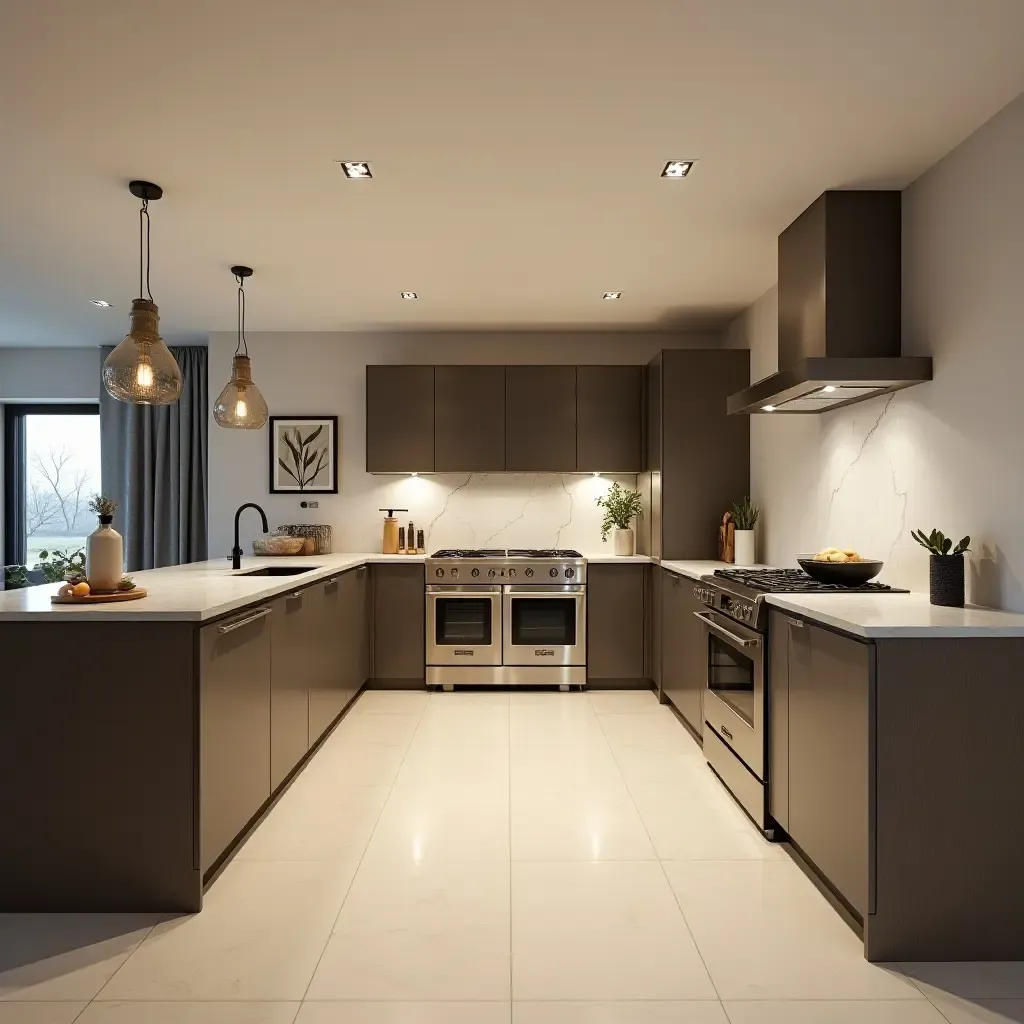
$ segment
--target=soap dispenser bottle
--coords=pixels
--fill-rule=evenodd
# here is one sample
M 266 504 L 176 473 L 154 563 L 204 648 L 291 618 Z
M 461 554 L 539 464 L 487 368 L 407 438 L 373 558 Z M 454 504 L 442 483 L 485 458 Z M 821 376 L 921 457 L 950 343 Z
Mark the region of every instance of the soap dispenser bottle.
M 394 512 L 405 512 L 409 509 L 382 509 L 378 510 L 388 512 L 383 525 L 382 550 L 383 554 L 397 554 L 399 547 L 399 533 L 398 520 Z

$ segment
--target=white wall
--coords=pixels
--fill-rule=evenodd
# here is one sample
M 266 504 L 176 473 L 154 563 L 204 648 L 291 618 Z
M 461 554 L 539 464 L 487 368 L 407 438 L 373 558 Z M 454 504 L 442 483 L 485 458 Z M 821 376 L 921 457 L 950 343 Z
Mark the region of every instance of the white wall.
M 593 499 L 610 485 L 610 478 L 568 474 L 448 474 L 416 477 L 370 475 L 365 472 L 365 365 L 379 363 L 469 364 L 536 363 L 640 364 L 664 347 L 716 345 L 718 338 L 624 332 L 491 332 L 444 334 L 277 334 L 253 333 L 248 337 L 254 377 L 274 415 L 331 414 L 339 415 L 339 495 L 319 497 L 318 510 L 301 510 L 298 496 L 268 494 L 268 432 L 225 431 L 211 421 L 209 447 L 210 481 L 210 557 L 230 552 L 233 512 L 242 501 L 255 500 L 266 508 L 272 529 L 283 523 L 319 522 L 333 525 L 335 550 L 380 551 L 383 507 L 409 507 L 400 518 L 427 530 L 427 551 L 449 546 L 564 546 L 592 552 L 600 549 L 600 512 Z M 210 402 L 228 378 L 235 341 L 233 333 L 210 336 Z M 258 516 L 243 513 L 243 546 L 247 551 L 257 533 Z
M 101 361 L 99 348 L 14 348 L 0 347 L 0 403 L 8 401 L 98 401 L 100 386 Z
M 1022 95 L 903 192 L 903 354 L 934 356 L 934 381 L 821 416 L 751 416 L 753 497 L 763 507 L 762 556 L 769 562 L 792 565 L 795 554 L 828 545 L 850 546 L 887 561 L 884 580 L 916 589 L 927 588 L 928 556 L 910 537 L 911 528 L 938 528 L 954 536 L 973 535 L 968 596 L 976 602 L 1024 612 L 1024 403 L 1021 398 L 1024 363 L 1024 207 L 1019 194 L 1024 175 L 1024 99 Z M 776 296 L 774 289 L 756 302 L 727 331 L 726 344 L 752 348 L 752 380 L 776 369 Z

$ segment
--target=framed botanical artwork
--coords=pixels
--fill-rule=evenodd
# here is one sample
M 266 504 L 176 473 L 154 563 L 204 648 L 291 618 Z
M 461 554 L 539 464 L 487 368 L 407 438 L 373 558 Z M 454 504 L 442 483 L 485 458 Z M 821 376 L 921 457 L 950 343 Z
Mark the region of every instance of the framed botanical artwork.
M 271 416 L 269 420 L 270 430 L 270 493 L 334 493 L 338 492 L 337 416 Z

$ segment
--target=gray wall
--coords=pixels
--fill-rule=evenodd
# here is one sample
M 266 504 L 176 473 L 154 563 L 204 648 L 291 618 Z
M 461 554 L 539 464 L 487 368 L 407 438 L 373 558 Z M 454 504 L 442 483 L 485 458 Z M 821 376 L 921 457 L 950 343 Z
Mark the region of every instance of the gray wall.
M 904 194 L 903 266 L 904 354 L 931 354 L 936 364 L 933 382 L 819 417 L 752 416 L 752 490 L 764 510 L 760 555 L 768 561 L 791 565 L 797 553 L 828 545 L 851 546 L 888 562 L 882 578 L 917 589 L 927 587 L 927 554 L 910 539 L 910 528 L 938 528 L 949 534 L 973 536 L 968 593 L 975 602 L 1024 612 L 1024 536 L 1020 504 L 1024 489 L 1024 302 L 1024 204 L 1019 196 L 1024 175 L 1024 98 L 1020 96 L 909 187 Z M 727 328 L 726 344 L 751 348 L 753 380 L 775 370 L 777 297 L 773 288 Z

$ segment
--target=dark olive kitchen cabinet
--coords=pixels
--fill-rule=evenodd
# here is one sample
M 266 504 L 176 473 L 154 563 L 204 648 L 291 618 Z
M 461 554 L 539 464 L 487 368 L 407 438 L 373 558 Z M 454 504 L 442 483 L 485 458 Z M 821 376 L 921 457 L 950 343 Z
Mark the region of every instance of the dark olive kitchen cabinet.
M 425 678 L 425 580 L 423 564 L 374 564 L 373 570 L 373 679 L 394 682 L 423 682 Z
M 505 366 L 435 366 L 434 371 L 434 472 L 500 472 L 505 470 Z
M 795 617 L 786 617 L 783 627 L 788 636 L 788 830 L 795 845 L 862 917 L 867 913 L 869 856 L 869 698 L 875 648 Z M 782 712 L 774 703 L 776 661 L 770 663 L 771 715 Z M 772 628 L 783 625 L 773 616 Z
M 323 592 L 320 623 L 321 666 L 316 684 L 309 690 L 309 741 L 311 746 L 316 743 L 363 686 L 369 675 L 369 650 L 371 627 L 369 615 L 369 574 L 366 567 L 359 567 L 319 584 Z
M 705 605 L 694 596 L 695 580 L 663 570 L 662 617 L 663 621 L 662 640 L 661 693 L 663 699 L 671 703 L 698 736 L 703 735 L 703 701 L 707 678 L 708 652 L 707 634 L 695 613 L 705 610 Z
M 307 753 L 311 740 L 309 732 L 309 692 L 320 685 L 325 671 L 322 626 L 323 596 L 320 584 L 314 584 L 276 599 L 272 604 L 271 689 L 271 714 L 270 747 L 272 788 L 276 789 Z
M 577 439 L 576 468 L 581 471 L 637 474 L 643 470 L 643 366 L 577 366 L 576 371 Z
M 577 409 L 576 388 L 577 366 L 505 366 L 506 470 L 510 472 L 575 472 L 577 468 Z
M 434 367 L 413 365 L 367 365 L 366 370 L 366 468 L 369 473 L 434 472 Z
M 267 801 L 271 792 L 271 676 L 272 610 L 269 605 L 246 610 L 229 619 L 203 627 L 200 631 L 199 656 L 200 660 L 200 866 L 204 874 Z
M 646 625 L 645 614 L 648 567 L 642 564 L 604 564 L 590 563 L 587 568 L 587 679 L 631 681 L 644 679 L 646 675 Z
M 783 612 L 771 610 L 768 634 L 768 798 L 770 815 L 784 830 L 789 831 L 789 674 L 790 616 Z

